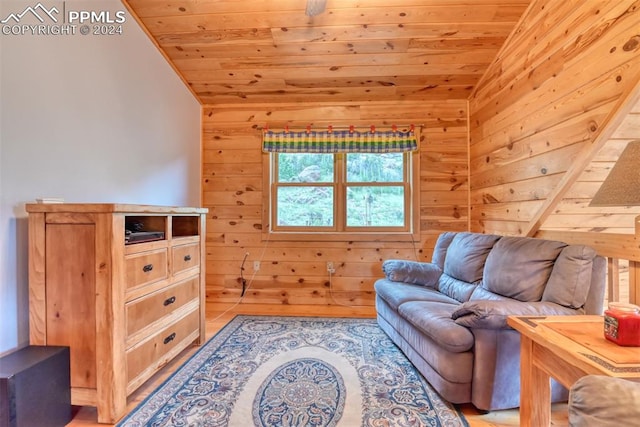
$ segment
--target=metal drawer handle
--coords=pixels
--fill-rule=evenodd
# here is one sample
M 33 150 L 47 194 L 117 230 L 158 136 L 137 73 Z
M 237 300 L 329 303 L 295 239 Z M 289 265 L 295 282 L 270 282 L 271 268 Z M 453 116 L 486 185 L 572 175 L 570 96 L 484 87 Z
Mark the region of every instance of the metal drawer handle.
M 149 272 L 153 270 L 153 264 L 148 264 L 143 267 L 143 271 L 146 273 L 147 272 Z
M 174 332 L 165 338 L 163 342 L 165 343 L 163 344 L 167 344 L 174 340 L 176 336 L 176 333 Z
M 176 301 L 176 297 L 174 296 L 172 296 L 164 301 L 163 305 L 166 306 L 167 306 L 174 303 Z
M 184 257 L 184 261 L 187 262 L 191 260 L 191 255 L 185 255 Z

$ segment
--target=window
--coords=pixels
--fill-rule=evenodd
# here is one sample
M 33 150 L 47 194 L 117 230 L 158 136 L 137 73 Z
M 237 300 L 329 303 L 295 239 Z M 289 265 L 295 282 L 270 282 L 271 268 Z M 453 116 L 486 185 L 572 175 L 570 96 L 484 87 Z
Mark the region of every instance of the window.
M 413 239 L 418 227 L 418 154 L 410 151 L 380 152 L 318 152 L 300 152 L 296 150 L 271 151 L 265 159 L 265 168 L 268 172 L 269 189 L 265 188 L 265 224 L 271 224 L 265 231 L 271 233 L 268 239 L 287 238 L 322 239 L 328 235 L 331 239 L 358 240 L 406 240 Z

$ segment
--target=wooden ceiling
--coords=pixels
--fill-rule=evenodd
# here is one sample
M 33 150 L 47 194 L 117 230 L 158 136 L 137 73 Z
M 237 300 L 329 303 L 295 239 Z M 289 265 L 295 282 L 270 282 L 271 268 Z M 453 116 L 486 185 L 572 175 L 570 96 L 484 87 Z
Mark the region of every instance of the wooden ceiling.
M 145 29 L 202 104 L 284 102 L 343 102 L 457 99 L 466 99 L 528 6 L 530 0 L 328 0 L 324 13 L 313 17 L 305 16 L 306 0 L 122 0 Z

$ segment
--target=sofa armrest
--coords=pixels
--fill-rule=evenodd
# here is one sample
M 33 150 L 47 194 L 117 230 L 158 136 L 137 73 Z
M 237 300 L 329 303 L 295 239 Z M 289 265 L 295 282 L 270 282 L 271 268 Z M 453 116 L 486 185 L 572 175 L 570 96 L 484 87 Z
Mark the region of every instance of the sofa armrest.
M 413 284 L 418 284 L 433 287 L 437 284 L 442 271 L 436 264 L 412 261 L 391 259 L 383 262 L 382 269 L 387 279 L 396 282 L 403 282 Z
M 618 378 L 595 375 L 588 375 L 578 380 L 570 389 L 568 409 L 569 423 L 572 427 L 585 427 L 589 426 L 610 427 L 615 427 L 627 425 L 634 420 L 640 420 L 640 383 L 630 381 Z
M 510 329 L 507 323 L 508 316 L 535 316 L 558 315 L 570 315 L 581 314 L 578 310 L 562 306 L 558 304 L 550 302 L 523 302 L 515 300 L 474 300 L 463 303 L 451 314 L 452 318 L 457 324 L 471 328 L 492 329 Z

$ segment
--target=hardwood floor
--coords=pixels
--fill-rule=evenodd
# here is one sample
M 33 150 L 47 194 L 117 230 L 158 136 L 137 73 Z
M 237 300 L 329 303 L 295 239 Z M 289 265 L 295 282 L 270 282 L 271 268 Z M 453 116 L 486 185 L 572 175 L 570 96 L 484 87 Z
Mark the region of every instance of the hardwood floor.
M 374 307 L 317 306 L 304 306 L 264 304 L 239 304 L 235 305 L 227 304 L 207 304 L 207 339 L 213 336 L 237 314 L 262 315 L 318 316 L 329 317 L 375 317 Z M 471 405 L 462 405 L 461 408 L 471 427 L 506 427 L 519 426 L 519 415 L 517 410 L 496 411 L 486 414 L 480 413 Z M 176 369 L 196 351 L 198 347 L 193 347 L 184 351 L 173 361 L 148 381 L 129 397 L 127 411 L 132 410 L 157 387 Z M 74 418 L 67 426 L 105 426 L 105 424 L 98 424 L 96 410 L 92 407 L 74 407 Z M 568 426 L 566 404 L 557 404 L 552 407 L 552 426 Z

